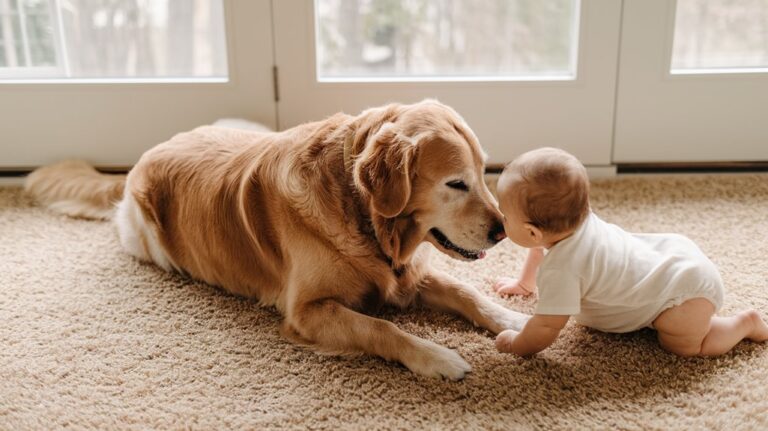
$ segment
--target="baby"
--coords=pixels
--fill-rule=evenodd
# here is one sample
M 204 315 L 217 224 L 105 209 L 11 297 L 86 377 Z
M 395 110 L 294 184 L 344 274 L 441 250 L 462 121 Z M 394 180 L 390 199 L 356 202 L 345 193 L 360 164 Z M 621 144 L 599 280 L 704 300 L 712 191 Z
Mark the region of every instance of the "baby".
M 525 356 L 539 352 L 551 345 L 572 315 L 579 324 L 606 332 L 623 333 L 646 327 L 655 328 L 662 348 L 682 356 L 707 356 L 724 354 L 745 338 L 758 342 L 768 341 L 768 326 L 754 309 L 729 317 L 713 316 L 722 305 L 724 292 L 722 280 L 716 267 L 690 239 L 678 234 L 632 234 L 602 220 L 589 209 L 589 183 L 585 168 L 575 157 L 560 149 L 544 148 L 523 154 L 505 168 L 498 182 L 499 207 L 505 216 L 504 226 L 507 236 L 517 244 L 530 250 L 519 280 L 502 278 L 493 286 L 500 294 L 531 294 L 538 284 L 539 296 L 535 313 L 520 332 L 505 330 L 496 337 L 496 345 L 499 350 Z

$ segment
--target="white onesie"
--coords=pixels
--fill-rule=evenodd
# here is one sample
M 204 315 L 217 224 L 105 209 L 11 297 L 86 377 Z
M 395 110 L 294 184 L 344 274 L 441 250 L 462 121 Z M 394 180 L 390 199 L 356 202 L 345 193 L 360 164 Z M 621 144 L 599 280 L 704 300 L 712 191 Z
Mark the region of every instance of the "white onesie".
M 569 237 L 554 245 L 546 254 L 538 270 L 537 281 L 539 296 L 536 314 L 553 315 L 573 315 L 579 324 L 607 332 L 623 333 L 650 326 L 662 311 L 694 298 L 703 297 L 711 301 L 717 310 L 722 306 L 724 293 L 723 283 L 717 268 L 689 238 L 676 234 L 631 234 L 615 225 L 606 222 L 590 212 L 583 224 Z

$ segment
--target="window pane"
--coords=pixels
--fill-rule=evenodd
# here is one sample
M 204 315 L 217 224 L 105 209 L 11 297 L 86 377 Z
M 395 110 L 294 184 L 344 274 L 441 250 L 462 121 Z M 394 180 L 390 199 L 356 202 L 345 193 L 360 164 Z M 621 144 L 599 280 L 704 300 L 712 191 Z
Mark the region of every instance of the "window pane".
M 768 67 L 768 0 L 677 0 L 677 5 L 672 62 L 672 70 L 678 70 L 745 68 L 761 68 Z
M 44 78 L 107 78 L 112 79 L 135 78 L 227 78 L 227 64 L 223 8 L 223 0 L 69 0 L 58 2 L 47 0 L 21 0 L 19 4 L 23 11 L 26 35 L 14 26 L 13 38 L 29 49 L 31 64 L 27 66 L 55 66 L 55 75 L 51 75 L 51 68 L 47 67 Z M 38 77 L 33 67 L 20 70 L 14 78 Z
M 11 66 L 24 67 L 27 63 L 25 59 L 26 58 L 23 45 L 18 41 L 14 44 L 15 52 L 15 62 L 16 63 L 12 62 Z
M 37 13 L 35 14 L 30 14 L 26 16 L 26 29 L 29 42 L 30 58 L 30 66 L 56 66 L 56 54 L 54 46 L 54 38 L 50 21 L 50 18 L 47 13 Z
M 573 77 L 575 70 L 579 0 L 316 0 L 317 56 L 319 78 L 475 77 Z
M 23 5 L 25 14 L 46 13 L 49 6 L 49 0 L 22 0 Z
M 42 43 L 40 44 L 30 44 L 29 48 L 30 50 L 30 61 L 33 66 L 55 66 L 55 52 L 52 46 L 48 44 Z

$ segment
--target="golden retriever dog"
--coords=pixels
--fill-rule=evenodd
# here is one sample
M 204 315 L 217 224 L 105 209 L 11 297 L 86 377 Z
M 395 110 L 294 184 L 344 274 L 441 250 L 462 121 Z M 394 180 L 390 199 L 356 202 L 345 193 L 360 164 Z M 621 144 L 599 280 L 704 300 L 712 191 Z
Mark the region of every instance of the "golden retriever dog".
M 468 261 L 484 257 L 486 250 L 504 238 L 501 215 L 484 181 L 484 153 L 471 129 L 453 109 L 430 99 L 413 105 L 394 104 L 367 110 L 356 116 L 339 114 L 281 132 L 261 132 L 206 126 L 178 135 L 146 152 L 126 177 L 102 175 L 83 162 L 65 162 L 42 168 L 29 175 L 26 189 L 41 202 L 72 216 L 115 219 L 122 246 L 132 255 L 240 295 L 258 299 L 262 305 L 274 306 L 285 316 L 281 332 L 291 340 L 326 353 L 364 353 L 399 362 L 417 374 L 459 380 L 471 369 L 455 351 L 402 331 L 393 323 L 364 314 L 385 303 L 404 308 L 418 301 L 427 306 L 456 313 L 496 334 L 506 328 L 520 330 L 528 317 L 498 305 L 472 287 L 430 266 L 428 256 L 433 247 L 452 257 Z

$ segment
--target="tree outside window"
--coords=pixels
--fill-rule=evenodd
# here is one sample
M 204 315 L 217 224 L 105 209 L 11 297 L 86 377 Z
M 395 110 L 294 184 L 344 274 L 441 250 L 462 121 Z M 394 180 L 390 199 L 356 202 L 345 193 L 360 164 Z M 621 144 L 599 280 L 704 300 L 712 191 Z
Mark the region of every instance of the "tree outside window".
M 33 77 L 78 78 L 159 78 L 227 77 L 227 63 L 222 0 L 0 0 L 0 77 L 21 78 Z

